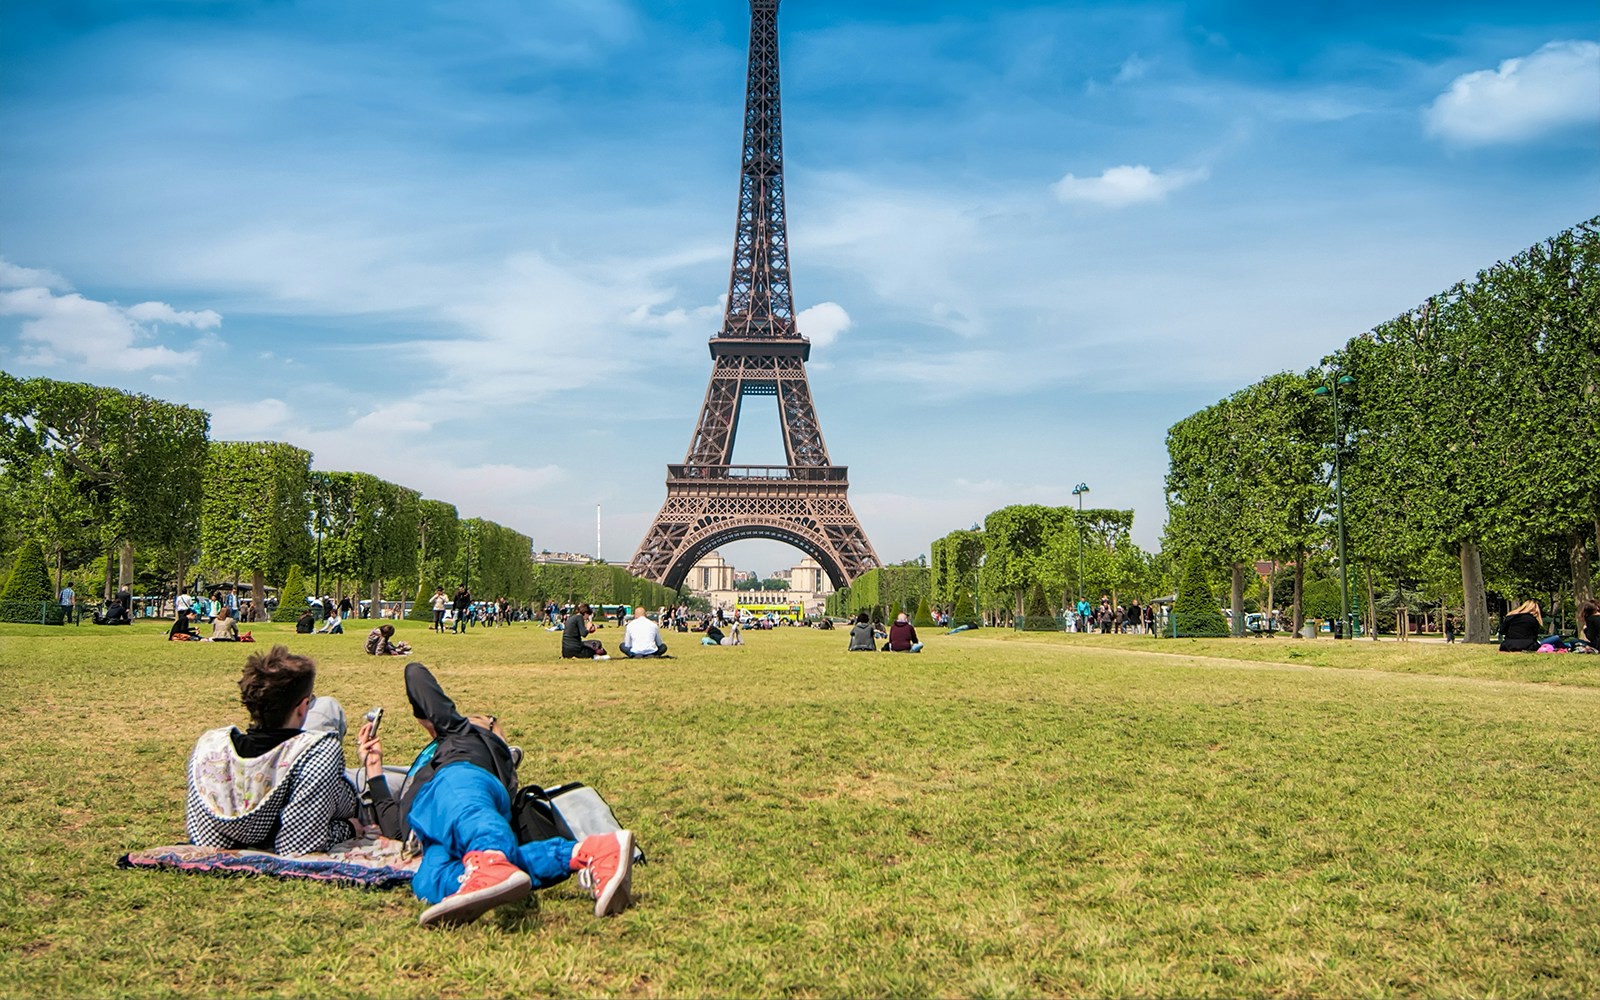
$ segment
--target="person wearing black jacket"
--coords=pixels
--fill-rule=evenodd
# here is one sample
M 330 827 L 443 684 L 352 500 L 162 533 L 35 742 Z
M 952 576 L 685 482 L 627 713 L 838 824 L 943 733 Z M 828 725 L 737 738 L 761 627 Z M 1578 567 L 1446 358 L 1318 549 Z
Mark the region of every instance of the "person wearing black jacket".
M 1542 616 L 1538 602 L 1529 600 L 1520 605 L 1502 619 L 1501 628 L 1502 641 L 1498 649 L 1502 652 L 1522 652 L 1538 650 L 1543 629 Z
M 584 638 L 593 631 L 593 626 L 588 622 L 593 609 L 586 603 L 579 605 L 567 619 L 564 626 L 561 650 L 561 658 L 579 658 L 610 659 L 603 646 L 598 640 L 591 640 Z
M 519 845 L 512 827 L 511 802 L 517 788 L 516 762 L 493 717 L 477 720 L 462 716 L 425 665 L 412 661 L 404 670 L 408 700 L 420 725 L 434 740 L 432 755 L 414 768 L 395 801 L 383 775 L 381 744 L 368 721 L 360 730 L 359 745 L 376 823 L 384 835 L 398 840 L 414 835 L 423 847 L 422 861 L 411 883 L 416 896 L 432 905 L 419 917 L 423 927 L 470 923 L 489 909 L 528 896 L 536 880 L 540 888 L 560 883 L 575 871 L 594 895 L 596 917 L 618 913 L 630 903 L 633 836 L 628 830 L 592 836 L 580 842 L 557 838 Z

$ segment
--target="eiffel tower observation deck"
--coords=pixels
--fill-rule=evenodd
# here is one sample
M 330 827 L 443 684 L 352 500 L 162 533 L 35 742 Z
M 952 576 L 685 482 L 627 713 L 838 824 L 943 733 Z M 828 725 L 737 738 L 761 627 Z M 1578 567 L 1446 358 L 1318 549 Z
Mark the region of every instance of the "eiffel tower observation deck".
M 778 34 L 778 0 L 751 0 L 751 25 L 737 225 L 727 304 L 721 328 L 708 341 L 714 368 L 684 463 L 667 466 L 667 498 L 630 563 L 631 573 L 677 588 L 700 556 L 728 542 L 757 537 L 785 542 L 816 558 L 836 587 L 846 586 L 860 574 L 881 565 L 849 503 L 847 467 L 831 464 L 812 400 L 806 370 L 811 344 L 797 330 L 791 289 L 784 192 Z M 778 467 L 731 464 L 741 404 L 747 396 L 776 396 L 787 464 Z

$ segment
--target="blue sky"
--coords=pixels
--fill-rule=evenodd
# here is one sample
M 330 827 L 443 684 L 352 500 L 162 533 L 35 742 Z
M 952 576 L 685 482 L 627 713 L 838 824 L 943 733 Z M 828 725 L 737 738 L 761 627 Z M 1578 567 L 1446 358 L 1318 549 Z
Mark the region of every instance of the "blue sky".
M 749 7 L 738 0 L 329 3 L 80 0 L 0 7 L 0 368 L 118 386 L 210 409 L 215 437 L 287 440 L 314 451 L 317 468 L 367 470 L 531 534 L 539 548 L 594 551 L 596 503 L 603 506 L 603 556 L 627 560 L 664 497 L 665 464 L 682 460 L 705 387 L 732 247 Z M 1163 522 L 1164 430 L 1178 419 L 1269 372 L 1312 365 L 1347 338 L 1600 209 L 1600 15 L 1592 3 L 1197 3 L 786 2 L 781 11 L 788 202 L 795 301 L 813 350 L 811 384 L 831 456 L 851 468 L 852 503 L 883 559 L 901 560 L 1007 502 L 1068 503 L 1081 480 L 1092 504 L 1135 508 L 1135 539 L 1154 548 Z M 757 398 L 744 410 L 736 461 L 780 461 L 776 408 Z M 737 565 L 767 572 L 799 557 L 779 544 L 749 542 L 725 550 Z

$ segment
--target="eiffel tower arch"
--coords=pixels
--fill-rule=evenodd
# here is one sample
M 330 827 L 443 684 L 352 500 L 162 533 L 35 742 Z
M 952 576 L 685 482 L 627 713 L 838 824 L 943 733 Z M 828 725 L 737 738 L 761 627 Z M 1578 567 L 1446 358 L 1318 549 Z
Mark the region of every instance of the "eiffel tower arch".
M 779 0 L 750 0 L 751 26 L 738 217 L 728 299 L 722 326 L 709 342 L 713 371 L 685 462 L 667 467 L 667 498 L 629 564 L 630 573 L 678 588 L 696 561 L 723 543 L 755 538 L 786 542 L 816 559 L 837 588 L 846 586 L 862 573 L 881 565 L 848 501 L 848 467 L 831 464 L 814 407 L 805 368 L 811 345 L 796 329 L 791 292 L 785 215 L 777 18 Z M 783 466 L 731 465 L 741 403 L 751 395 L 777 398 L 786 462 Z

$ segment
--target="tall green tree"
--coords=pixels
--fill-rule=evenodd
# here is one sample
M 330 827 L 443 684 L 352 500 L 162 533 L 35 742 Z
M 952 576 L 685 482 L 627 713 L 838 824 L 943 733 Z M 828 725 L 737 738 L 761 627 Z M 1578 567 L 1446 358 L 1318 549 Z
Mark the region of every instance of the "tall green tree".
M 120 585 L 131 583 L 135 545 L 153 545 L 193 552 L 198 544 L 201 486 L 198 467 L 204 460 L 209 417 L 204 411 L 104 387 L 39 378 L 20 379 L 0 371 L 0 463 L 9 487 L 25 490 L 45 484 L 60 497 L 72 497 L 75 519 L 88 512 L 105 545 L 121 549 Z M 40 501 L 30 505 L 40 518 L 49 504 Z
M 337 579 L 366 584 L 374 610 L 381 606 L 384 579 L 409 578 L 415 571 L 419 493 L 365 473 L 327 472 L 312 474 L 313 518 L 320 517 L 326 525 L 326 536 L 322 541 L 323 565 Z
M 204 495 L 201 514 L 201 546 L 206 564 L 236 575 L 249 572 L 254 596 L 265 594 L 265 579 L 284 580 L 290 565 L 304 562 L 309 548 L 308 522 L 310 515 L 309 490 L 311 453 L 282 442 L 211 441 L 204 467 Z M 258 603 L 257 618 L 265 617 Z
M 1263 524 L 1257 515 L 1252 485 L 1261 476 L 1257 466 L 1262 461 L 1247 392 L 1241 392 L 1178 422 L 1168 432 L 1169 471 L 1166 484 L 1169 500 L 1166 544 L 1179 549 L 1199 549 L 1210 563 L 1229 569 L 1235 634 L 1242 634 L 1245 569 L 1262 549 Z

